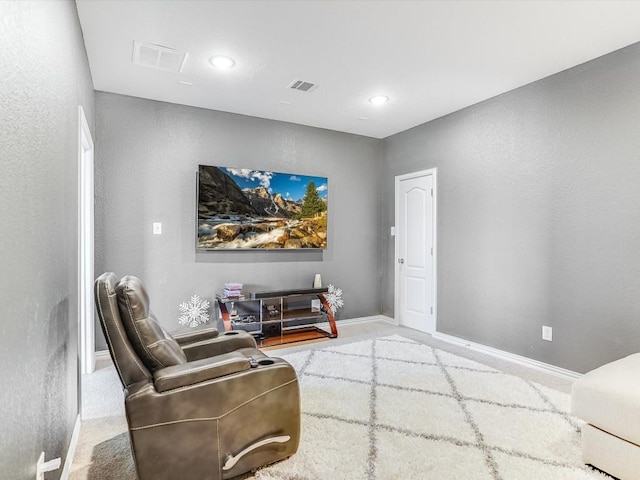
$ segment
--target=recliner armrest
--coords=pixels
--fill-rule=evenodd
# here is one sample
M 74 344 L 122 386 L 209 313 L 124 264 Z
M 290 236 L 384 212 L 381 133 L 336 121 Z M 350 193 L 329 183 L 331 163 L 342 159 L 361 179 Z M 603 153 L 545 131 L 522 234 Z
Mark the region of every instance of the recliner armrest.
M 196 330 L 194 331 L 189 331 L 182 333 L 172 333 L 173 337 L 180 346 L 183 346 L 188 344 L 207 340 L 212 339 L 218 337 L 219 333 L 218 329 L 214 327 L 209 328 Z
M 243 330 L 234 330 L 236 331 L 225 332 L 214 338 L 192 343 L 187 345 L 181 345 L 186 358 L 190 362 L 235 351 L 244 348 L 256 348 L 256 342 L 252 335 Z
M 157 392 L 163 392 L 181 387 L 197 384 L 206 381 L 250 369 L 251 365 L 246 356 L 237 352 L 232 352 L 213 357 L 164 368 L 157 370 L 153 375 L 155 388 Z
M 296 371 L 284 359 L 262 356 L 260 351 L 237 352 L 245 358 L 245 363 L 249 364 L 248 355 L 258 360 L 259 366 L 194 384 L 161 392 L 157 391 L 152 378 L 127 387 L 125 391 L 125 405 L 129 429 L 142 429 L 151 428 L 161 424 L 172 424 L 177 422 L 208 419 L 226 416 L 236 410 L 238 406 L 254 402 L 273 391 L 286 391 L 286 394 L 273 394 L 279 398 L 278 403 L 283 404 L 293 401 L 291 408 L 299 408 L 299 398 Z

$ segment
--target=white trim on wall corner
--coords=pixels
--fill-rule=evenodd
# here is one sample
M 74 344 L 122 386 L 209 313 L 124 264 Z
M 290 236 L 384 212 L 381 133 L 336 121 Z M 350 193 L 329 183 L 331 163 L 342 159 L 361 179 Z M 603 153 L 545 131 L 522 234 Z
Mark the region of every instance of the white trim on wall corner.
M 68 480 L 70 475 L 72 465 L 75 453 L 78 443 L 81 426 L 81 421 L 80 414 L 78 414 L 76 420 L 68 449 L 67 454 L 62 472 L 59 480 Z
M 78 105 L 78 112 L 78 246 L 78 323 L 78 348 L 80 360 L 80 372 L 84 374 L 93 372 L 95 368 L 93 352 L 95 347 L 94 256 L 94 160 L 94 144 L 89 126 L 82 106 Z M 82 388 L 79 383 L 78 388 Z
M 572 381 L 580 378 L 582 374 L 549 364 L 508 352 L 466 340 L 461 338 L 438 332 L 436 332 L 431 336 L 436 339 L 460 346 L 507 361 L 518 364 Z

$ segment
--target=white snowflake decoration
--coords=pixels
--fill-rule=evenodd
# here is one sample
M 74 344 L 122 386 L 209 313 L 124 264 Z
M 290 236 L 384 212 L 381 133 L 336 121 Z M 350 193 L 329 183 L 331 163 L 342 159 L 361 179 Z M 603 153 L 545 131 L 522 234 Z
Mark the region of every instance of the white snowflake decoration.
M 209 301 L 200 299 L 199 295 L 193 295 L 191 298 L 189 303 L 184 302 L 179 305 L 179 309 L 182 315 L 180 317 L 178 321 L 180 325 L 192 327 L 196 327 L 200 324 L 206 323 L 209 319 L 208 309 L 210 305 Z
M 337 310 L 343 306 L 344 304 L 342 297 L 342 289 L 338 288 L 331 284 L 328 284 L 328 292 L 325 297 L 330 308 L 333 314 L 335 314 Z

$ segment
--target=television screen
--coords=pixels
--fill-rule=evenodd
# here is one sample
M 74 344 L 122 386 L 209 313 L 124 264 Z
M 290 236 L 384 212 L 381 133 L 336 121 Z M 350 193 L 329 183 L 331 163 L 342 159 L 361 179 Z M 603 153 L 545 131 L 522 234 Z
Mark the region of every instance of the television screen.
M 208 250 L 231 249 L 327 249 L 328 181 L 326 177 L 309 176 L 239 168 L 199 165 L 198 179 L 197 232 L 197 248 Z

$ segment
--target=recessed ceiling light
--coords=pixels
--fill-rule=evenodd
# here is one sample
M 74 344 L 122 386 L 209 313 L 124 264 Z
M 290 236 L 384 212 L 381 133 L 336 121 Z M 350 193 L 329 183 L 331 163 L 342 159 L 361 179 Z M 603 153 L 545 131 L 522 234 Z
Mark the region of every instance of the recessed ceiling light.
M 368 118 L 363 116 L 356 117 L 358 118 L 356 119 L 361 120 L 365 121 L 369 119 Z
M 287 101 L 280 101 L 279 103 L 283 105 L 291 105 L 291 102 Z
M 215 67 L 221 70 L 226 70 L 231 68 L 235 66 L 235 60 L 227 56 L 221 55 L 217 55 L 210 58 L 210 63 Z
M 382 105 L 389 101 L 389 97 L 383 95 L 379 95 L 370 98 L 368 101 L 374 105 Z
M 193 84 L 192 82 L 184 81 L 179 81 L 178 83 L 183 85 L 192 86 Z

